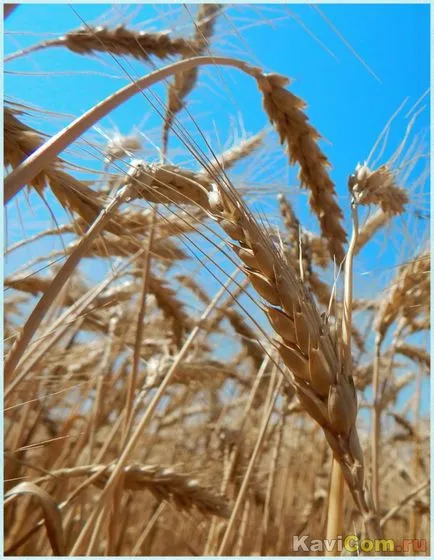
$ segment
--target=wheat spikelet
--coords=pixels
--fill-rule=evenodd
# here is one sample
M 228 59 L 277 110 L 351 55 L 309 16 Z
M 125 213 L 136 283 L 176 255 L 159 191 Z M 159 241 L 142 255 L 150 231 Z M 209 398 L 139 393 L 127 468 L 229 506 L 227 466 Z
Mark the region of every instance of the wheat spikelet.
M 65 233 L 70 233 L 74 232 L 74 225 L 70 224 L 63 224 L 55 228 L 51 228 L 43 231 L 11 245 L 5 250 L 5 254 L 10 253 L 19 248 L 32 242 L 40 239 L 47 236 L 53 235 L 57 235 Z
M 22 123 L 15 115 L 20 113 L 7 105 L 4 109 L 4 143 L 5 147 L 4 154 L 4 165 L 9 165 L 14 169 L 19 166 L 24 159 L 42 144 L 42 137 L 38 132 Z M 46 178 L 44 173 L 40 173 L 39 175 L 35 176 L 32 182 L 32 186 L 41 194 L 46 184 Z
M 15 274 L 4 279 L 4 285 L 11 288 L 34 295 L 45 292 L 49 287 L 52 280 L 50 277 L 44 277 L 33 275 Z M 65 296 L 65 305 L 71 305 L 81 294 L 85 292 L 86 288 L 83 282 L 78 282 L 78 278 L 75 278 L 69 289 L 67 294 Z
M 195 279 L 188 275 L 182 274 L 178 274 L 176 277 L 179 282 L 185 287 L 189 289 L 198 299 L 198 300 L 207 305 L 208 305 L 210 300 L 208 296 L 204 290 Z
M 189 208 L 188 213 L 184 212 L 179 209 L 176 212 L 162 218 L 155 227 L 159 240 L 196 231 L 197 225 L 205 216 L 202 210 L 195 208 Z M 151 223 L 151 212 L 148 210 L 138 210 L 132 207 L 128 207 L 122 213 L 120 217 L 124 230 L 130 234 L 130 239 L 135 237 L 138 234 L 142 234 L 147 231 Z M 123 178 L 118 187 L 122 186 Z
M 322 239 L 312 235 L 308 235 L 302 231 L 300 223 L 291 205 L 284 195 L 280 194 L 278 197 L 280 209 L 288 234 L 285 241 L 288 245 L 288 251 L 285 251 L 285 255 L 290 261 L 295 271 L 300 269 L 300 261 L 303 268 L 303 278 L 309 285 L 313 294 L 315 295 L 319 303 L 326 307 L 330 305 L 332 293 L 329 286 L 321 280 L 317 273 L 312 268 L 314 252 L 312 245 L 312 241 L 318 250 L 315 261 L 327 266 L 330 260 L 330 253 L 326 248 Z M 315 237 L 317 241 L 315 245 Z
M 185 331 L 190 325 L 190 320 L 187 314 L 185 313 L 183 304 L 176 298 L 176 294 L 169 286 L 166 280 L 151 275 L 149 282 L 149 290 L 155 297 L 158 306 L 161 310 L 166 318 L 172 322 L 173 328 L 174 340 L 176 344 L 180 344 Z M 53 278 L 34 275 L 22 275 L 16 274 L 6 278 L 4 282 L 5 286 L 34 295 L 41 293 L 45 293 L 49 288 Z M 96 299 L 91 309 L 107 307 L 111 304 L 117 304 L 128 299 L 133 292 L 133 285 L 131 283 L 108 290 Z M 66 306 L 73 305 L 77 299 L 87 291 L 86 286 L 82 283 L 78 284 L 76 278 L 73 284 L 66 294 L 63 303 Z M 91 319 L 90 315 L 86 318 Z
M 176 372 L 170 383 L 188 385 L 204 385 L 208 387 L 212 386 L 220 387 L 227 378 L 237 380 L 241 385 L 245 385 L 246 381 L 240 377 L 235 368 L 231 368 L 227 365 L 215 360 L 199 360 L 184 362 L 178 366 Z M 150 388 L 158 386 L 161 382 L 165 374 L 173 362 L 173 359 L 164 357 L 161 359 L 157 358 L 153 360 L 149 360 L 147 365 L 146 386 Z
M 124 256 L 133 255 L 142 245 L 146 238 L 135 239 L 130 232 L 126 231 L 124 238 L 107 232 L 103 233 L 100 238 L 95 240 L 87 251 L 87 256 L 98 256 L 105 258 L 112 256 Z M 178 260 L 183 260 L 187 258 L 185 252 L 176 245 L 172 240 L 163 237 L 157 240 L 153 246 L 152 255 L 158 259 L 162 259 L 169 263 Z M 74 251 L 75 247 L 79 244 L 79 239 L 67 245 L 65 253 L 69 254 Z
M 330 254 L 327 246 L 327 242 L 324 238 L 316 236 L 312 232 L 306 231 L 305 236 L 309 245 L 312 256 L 312 262 L 316 265 L 322 268 L 327 268 L 330 262 Z
M 240 335 L 242 344 L 246 351 L 247 356 L 251 357 L 257 371 L 260 368 L 264 358 L 264 352 L 261 346 L 257 343 L 257 338 L 253 330 L 252 330 L 239 312 L 230 307 L 224 310 L 224 314 L 228 319 L 235 332 Z
M 298 254 L 299 240 L 301 233 L 301 225 L 291 205 L 287 199 L 283 194 L 279 194 L 278 197 L 279 206 L 283 221 L 287 231 L 287 236 L 286 241 L 290 247 L 290 251 L 295 259 L 298 260 L 299 256 Z
M 50 283 L 50 278 L 44 278 L 34 275 L 26 276 L 28 275 L 23 275 L 15 274 L 15 275 L 5 278 L 4 283 L 5 286 L 29 293 L 35 295 L 46 290 Z
M 165 164 L 147 164 L 141 160 L 131 160 L 130 167 L 130 173 L 131 177 L 125 180 L 133 182 L 137 190 L 137 195 L 150 202 L 170 203 L 179 204 L 191 204 L 196 205 L 202 208 L 206 207 L 207 203 L 208 192 L 211 187 L 211 179 L 201 174 L 190 171 L 173 165 Z M 140 178 L 139 182 L 135 181 L 134 174 L 138 174 Z
M 346 241 L 346 234 L 341 224 L 342 212 L 335 199 L 335 192 L 334 185 L 328 174 L 327 169 L 329 163 L 326 157 L 319 148 L 316 142 L 320 137 L 319 133 L 308 123 L 308 119 L 302 110 L 306 105 L 303 101 L 284 88 L 288 83 L 288 78 L 275 74 L 257 75 L 258 86 L 264 97 L 263 102 L 265 111 L 278 132 L 282 144 L 286 144 L 291 165 L 298 162 L 300 166 L 299 178 L 302 186 L 310 190 L 309 202 L 312 209 L 319 219 L 322 233 L 328 242 L 331 254 L 340 262 L 344 259 L 344 251 L 343 246 Z
M 47 180 L 53 193 L 63 207 L 78 214 L 84 220 L 86 224 L 90 224 L 95 220 L 102 210 L 104 206 L 98 195 L 81 182 L 61 170 L 47 170 Z M 120 228 L 116 226 L 112 219 L 112 223 L 107 226 L 107 229 L 115 232 L 120 233 Z
M 23 238 L 10 251 L 36 241 L 14 254 L 8 265 L 24 264 L 6 280 L 5 347 L 22 340 L 5 383 L 5 490 L 24 480 L 40 483 L 60 508 L 67 555 L 218 555 L 283 555 L 294 552 L 294 534 L 333 537 L 351 529 L 362 539 L 365 535 L 359 508 L 369 527 L 372 505 L 363 484 L 363 459 L 354 426 L 357 404 L 350 376 L 363 393 L 361 433 L 365 447 L 369 429 L 364 420 L 376 404 L 383 417 L 378 474 L 381 503 L 377 514 L 384 519 L 397 503 L 396 492 L 408 485 L 411 492 L 428 477 L 429 425 L 424 405 L 428 356 L 423 345 L 429 326 L 429 274 L 420 274 L 402 297 L 401 307 L 385 336 L 391 346 L 379 354 L 379 391 L 374 391 L 372 356 L 357 352 L 376 335 L 372 322 L 391 291 L 379 277 L 379 294 L 374 301 L 352 299 L 351 289 L 367 288 L 361 269 L 347 263 L 392 216 L 374 208 L 353 251 L 353 236 L 342 269 L 333 262 L 326 238 L 318 226 L 309 233 L 292 216 L 287 241 L 275 228 L 275 216 L 266 201 L 260 205 L 261 221 L 253 219 L 230 185 L 231 166 L 257 146 L 254 137 L 210 158 L 200 148 L 207 140 L 205 118 L 213 121 L 218 138 L 229 103 L 214 113 L 204 90 L 206 118 L 184 114 L 185 125 L 172 123 L 180 138 L 172 158 L 180 166 L 150 165 L 126 177 L 114 160 L 133 156 L 139 145 L 132 137 L 111 136 L 107 146 L 91 144 L 92 155 L 73 165 L 59 159 L 67 148 L 74 157 L 84 155 L 86 140 L 72 142 L 47 171 L 50 149 L 41 160 L 39 192 L 50 202 L 52 181 L 58 198 L 74 213 L 69 225 L 47 230 L 41 205 L 28 209 L 36 213 L 37 224 L 27 222 L 27 207 L 21 228 L 17 222 L 24 197 L 17 197 L 7 225 L 13 242 Z M 214 55 L 185 59 L 165 66 L 138 45 L 128 47 L 128 30 L 87 29 L 96 44 L 84 58 L 68 53 L 65 46 L 46 53 L 85 63 L 90 53 L 105 52 L 102 63 L 112 60 L 130 83 L 126 90 L 141 91 L 131 78 L 131 62 L 140 69 L 148 56 L 152 68 L 142 84 L 156 83 L 151 76 L 173 76 L 183 68 L 207 65 L 223 99 L 229 99 L 218 65 L 234 67 L 261 81 L 262 72 L 239 61 Z M 52 555 L 41 514 L 33 501 L 5 497 L 5 556 Z M 175 480 L 159 489 L 156 474 L 146 466 L 163 471 L 168 464 L 226 504 L 231 521 L 210 519 L 182 500 Z M 387 539 L 401 534 L 405 523 L 408 538 L 429 538 L 428 487 L 422 501 L 388 515 Z M 221 23 L 222 35 L 212 40 L 217 48 L 238 48 L 236 33 L 266 20 L 277 10 L 245 17 L 235 9 Z M 270 193 L 276 188 L 281 162 L 252 157 L 248 167 L 265 184 L 241 186 L 238 195 Z M 32 143 L 52 144 L 48 136 L 26 127 L 31 115 L 12 113 L 23 125 L 13 140 L 31 166 Z M 358 509 L 329 484 L 332 454 L 340 461 Z M 397 168 L 409 179 L 425 154 L 417 152 L 423 129 Z M 132 105 L 104 114 L 123 130 L 135 116 Z M 71 173 L 97 194 L 99 207 L 87 208 L 85 190 L 57 171 Z M 31 191 L 30 203 L 38 198 L 30 182 L 35 168 L 23 180 L 11 178 L 5 189 L 10 201 L 19 182 Z M 333 504 L 343 504 L 340 531 L 326 529 Z M 152 126 L 144 131 L 146 153 L 163 151 Z M 379 233 L 386 251 L 406 250 L 407 235 L 398 244 Z M 88 227 L 96 214 L 113 217 L 109 229 Z M 157 12 L 155 23 L 191 9 L 180 6 Z M 426 176 L 413 183 L 418 203 L 425 203 Z M 227 272 L 228 259 L 248 277 L 237 282 Z M 77 255 L 56 283 L 58 261 Z M 271 404 L 278 369 L 285 379 Z M 57 129 L 55 114 L 44 111 L 50 130 Z M 271 328 L 256 316 L 262 311 L 270 318 Z M 161 113 L 152 101 L 151 121 Z M 137 48 L 138 63 L 125 51 Z M 123 201 L 111 215 L 112 199 Z M 404 141 L 389 161 L 400 158 Z M 52 243 L 67 248 L 50 254 Z M 422 233 L 426 224 L 420 218 L 415 228 Z M 58 219 L 59 204 L 54 205 L 51 218 Z M 27 317 L 42 293 L 41 305 Z M 49 79 L 44 100 L 50 105 Z M 371 203 L 381 200 L 368 189 Z M 395 224 L 407 230 L 405 217 Z M 73 79 L 67 69 L 60 81 Z M 122 188 L 135 182 L 136 201 L 133 190 Z M 372 256 L 380 248 L 373 238 Z M 379 156 L 385 153 L 388 129 Z M 180 501 L 181 512 L 170 506 Z M 272 222 L 270 230 L 257 225 Z M 156 500 L 149 488 L 156 486 Z M 355 325 L 366 331 L 360 336 Z
M 138 292 L 138 286 L 134 282 L 128 281 L 120 285 L 108 288 L 95 298 L 93 302 L 92 307 L 99 308 L 104 308 L 112 306 L 117 304 L 123 301 L 128 301 L 132 295 Z
M 121 25 L 113 29 L 102 26 L 95 27 L 86 24 L 86 27 L 71 31 L 61 37 L 43 42 L 13 53 L 5 58 L 6 62 L 37 51 L 52 47 L 64 47 L 75 53 L 83 55 L 92 54 L 96 52 L 106 52 L 120 56 L 131 56 L 140 60 L 149 61 L 152 56 L 162 59 L 176 55 L 191 56 L 195 53 L 195 42 L 184 39 L 171 37 L 168 32 L 160 32 L 156 33 L 141 31 L 130 30 Z
M 224 317 L 228 319 L 235 332 L 240 336 L 242 344 L 246 351 L 246 355 L 251 358 L 257 371 L 260 368 L 264 358 L 264 354 L 263 350 L 256 340 L 256 336 L 254 332 L 247 323 L 242 315 L 235 309 L 226 304 L 224 307 L 219 308 L 217 317 L 212 322 L 211 329 L 215 329 Z M 200 301 L 208 305 L 210 300 L 206 293 L 202 289 L 192 278 L 184 275 L 178 275 L 178 279 L 196 295 Z M 231 303 L 236 296 L 234 293 L 227 302 Z
M 175 342 L 178 346 L 183 338 L 185 330 L 190 326 L 190 317 L 185 313 L 183 304 L 176 298 L 176 293 L 169 286 L 166 280 L 150 275 L 149 280 L 149 291 L 154 294 L 158 306 L 162 311 L 164 316 L 173 321 L 173 333 Z

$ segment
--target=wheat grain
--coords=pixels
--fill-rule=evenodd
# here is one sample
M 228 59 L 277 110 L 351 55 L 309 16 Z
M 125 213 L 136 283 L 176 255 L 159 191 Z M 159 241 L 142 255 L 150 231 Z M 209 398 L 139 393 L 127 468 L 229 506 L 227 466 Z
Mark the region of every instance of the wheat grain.
M 54 57 L 70 47 L 85 55 L 75 60 L 83 64 L 92 53 L 108 53 L 91 63 L 112 61 L 123 70 L 133 57 L 156 69 L 124 87 L 51 138 L 25 124 L 36 109 L 8 101 L 5 151 L 12 171 L 5 179 L 5 200 L 9 202 L 24 184 L 51 202 L 51 189 L 71 215 L 69 224 L 47 230 L 34 197 L 17 196 L 8 215 L 13 254 L 6 279 L 5 346 L 9 352 L 5 382 L 5 490 L 25 480 L 42 486 L 59 506 L 66 555 L 208 555 L 223 552 L 229 555 L 286 555 L 293 552 L 293 536 L 332 537 L 352 529 L 360 538 L 377 534 L 374 507 L 364 482 L 362 450 L 369 436 L 363 422 L 355 428 L 357 401 L 351 375 L 363 395 L 361 407 L 371 411 L 373 388 L 372 337 L 378 334 L 377 345 L 394 339 L 377 357 L 379 388 L 374 405 L 390 420 L 382 423 L 378 477 L 381 501 L 378 513 L 390 539 L 406 528 L 409 538 L 429 538 L 429 499 L 411 500 L 411 507 L 395 509 L 397 488 L 411 492 L 429 476 L 429 424 L 422 409 L 421 384 L 430 365 L 421 335 L 430 328 L 429 259 L 417 272 L 406 262 L 388 288 L 371 300 L 369 284 L 351 260 L 372 238 L 372 252 L 380 241 L 386 251 L 396 249 L 390 235 L 375 236 L 402 209 L 412 211 L 395 185 L 405 185 L 421 158 L 419 132 L 398 169 L 369 171 L 355 186 L 352 203 L 382 204 L 388 212 L 373 210 L 355 241 L 353 236 L 342 268 L 337 255 L 346 242 L 337 232 L 334 250 L 323 230 L 342 227 L 326 160 L 317 145 L 318 134 L 309 123 L 302 102 L 285 90 L 282 79 L 235 59 L 213 56 L 192 57 L 208 50 L 217 14 L 213 7 L 203 22 L 198 8 L 194 36 L 179 40 L 171 34 L 139 32 L 126 28 L 88 26 L 64 35 L 63 48 L 46 52 Z M 218 65 L 235 68 L 256 79 L 278 130 L 283 129 L 291 163 L 300 164 L 300 177 L 320 208 L 320 234 L 307 231 L 284 197 L 280 197 L 283 221 L 267 204 L 275 188 L 281 189 L 280 161 L 248 160 L 256 181 L 234 191 L 229 178 L 232 167 L 259 147 L 262 133 L 235 143 L 230 149 L 207 157 L 198 146 L 207 139 L 202 118 L 185 114 L 185 123 L 172 124 L 187 152 L 178 147 L 171 156 L 176 165 L 133 161 L 129 174 L 114 173 L 110 164 L 140 150 L 138 139 L 115 135 L 91 157 L 93 180 L 78 180 L 76 173 L 91 172 L 88 162 L 71 165 L 59 158 L 69 146 L 71 155 L 84 153 L 77 139 L 102 117 L 115 118 L 114 108 L 143 88 L 205 64 L 218 78 Z M 41 513 L 29 499 L 5 498 L 5 555 L 52 555 Z M 237 49 L 242 30 L 254 22 L 231 9 L 222 20 L 223 34 L 212 39 L 217 48 Z M 20 227 L 15 216 L 28 201 L 42 231 L 17 242 L 17 231 L 27 234 L 27 206 Z M 357 507 L 328 489 L 331 468 L 340 489 L 339 461 Z M 227 258 L 247 275 L 234 287 L 221 281 L 227 274 Z M 144 130 L 146 159 L 152 148 L 167 157 L 152 130 Z M 239 195 L 248 194 L 260 207 L 262 227 L 251 215 Z M 339 531 L 326 531 L 333 505 L 342 522 Z M 219 145 L 231 145 L 221 131 L 222 122 L 212 116 Z M 180 7 L 160 12 L 151 24 L 189 9 Z M 427 179 L 421 176 L 413 186 L 421 203 Z M 163 68 L 155 64 L 163 57 L 188 57 Z M 22 56 L 50 46 L 48 41 L 11 55 Z M 215 284 L 202 274 L 205 267 L 223 287 L 214 298 Z M 59 115 L 39 110 L 54 130 Z M 410 127 L 390 161 L 401 158 Z M 279 370 L 284 381 L 271 407 Z M 66 256 L 69 264 L 59 276 L 58 262 Z M 348 297 L 353 274 L 357 299 Z M 217 94 L 227 100 L 227 88 L 222 87 Z M 185 168 L 193 155 L 197 167 Z M 262 310 L 272 326 L 263 326 Z M 407 224 L 405 218 L 396 220 L 397 227 Z M 36 299 L 41 301 L 27 319 Z M 49 80 L 44 90 L 50 101 Z M 262 175 L 267 185 L 255 183 Z
M 58 168 L 62 165 L 62 160 L 58 160 L 48 166 L 28 183 L 42 196 L 45 186 L 49 184 L 54 194 L 63 207 L 76 212 L 84 219 L 86 224 L 92 223 L 101 211 L 103 207 L 103 202 L 98 195 L 88 188 L 85 184 Z M 5 155 L 4 160 L 5 165 L 9 165 L 15 170 L 25 159 L 42 145 L 42 136 L 36 131 L 20 122 L 15 116 L 14 112 L 9 107 L 5 107 L 4 114 Z M 109 230 L 119 231 L 114 222 L 108 225 Z

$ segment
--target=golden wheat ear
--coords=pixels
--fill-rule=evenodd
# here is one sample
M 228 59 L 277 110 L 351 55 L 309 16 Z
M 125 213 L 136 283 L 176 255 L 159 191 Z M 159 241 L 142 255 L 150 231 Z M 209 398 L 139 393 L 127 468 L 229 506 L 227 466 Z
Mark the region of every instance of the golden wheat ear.
M 152 57 L 163 59 L 177 55 L 188 56 L 194 55 L 197 46 L 194 41 L 181 38 L 172 38 L 167 32 L 153 33 L 145 31 L 137 31 L 131 30 L 121 25 L 113 29 L 102 26 L 96 27 L 86 25 L 85 27 L 72 31 L 61 37 L 40 43 L 14 53 L 5 58 L 5 63 L 44 49 L 55 47 L 63 47 L 77 54 L 86 55 L 97 53 L 108 53 L 119 56 L 131 56 L 137 59 L 148 62 Z
M 263 106 L 270 120 L 274 125 L 280 137 L 281 143 L 286 145 L 291 165 L 296 162 L 301 166 L 299 175 L 301 186 L 310 190 L 309 202 L 313 211 L 318 217 L 323 235 L 328 241 L 330 253 L 339 263 L 343 261 L 346 233 L 342 225 L 343 214 L 335 198 L 336 194 L 333 183 L 326 170 L 330 165 L 326 157 L 319 148 L 316 142 L 320 137 L 319 133 L 308 123 L 308 119 L 303 110 L 306 103 L 283 87 L 289 83 L 288 78 L 275 74 L 266 74 L 258 77 L 258 85 L 264 97 Z
M 187 71 L 175 74 L 173 82 L 169 85 L 167 105 L 165 119 L 163 128 L 162 147 L 162 153 L 166 155 L 168 142 L 169 132 L 172 126 L 176 114 L 180 112 L 185 105 L 185 99 L 195 86 L 197 81 L 198 73 L 197 68 L 193 68 Z M 201 55 L 206 53 L 209 45 L 209 41 L 213 33 L 216 19 L 222 7 L 220 4 L 201 4 L 198 9 L 196 21 L 194 22 L 195 32 L 193 37 L 190 42 L 195 55 Z M 190 52 L 185 54 L 185 58 L 193 54 Z
M 212 216 L 233 241 L 229 245 L 236 253 L 243 263 L 244 270 L 253 287 L 265 302 L 265 311 L 276 334 L 275 345 L 286 367 L 283 371 L 286 379 L 293 387 L 304 409 L 321 426 L 337 460 L 342 468 L 345 478 L 356 504 L 370 528 L 375 534 L 379 534 L 378 521 L 370 504 L 365 497 L 363 455 L 356 428 L 357 404 L 356 392 L 351 375 L 344 371 L 339 350 L 335 345 L 327 326 L 322 320 L 310 293 L 292 267 L 284 258 L 247 209 L 233 187 L 219 181 L 205 187 L 198 184 L 189 193 L 189 199 L 194 201 Z M 145 192 L 152 188 L 158 197 L 159 181 L 154 181 L 153 176 L 158 177 L 159 166 L 148 166 L 141 163 L 130 174 L 131 180 L 136 184 L 137 194 L 146 185 Z

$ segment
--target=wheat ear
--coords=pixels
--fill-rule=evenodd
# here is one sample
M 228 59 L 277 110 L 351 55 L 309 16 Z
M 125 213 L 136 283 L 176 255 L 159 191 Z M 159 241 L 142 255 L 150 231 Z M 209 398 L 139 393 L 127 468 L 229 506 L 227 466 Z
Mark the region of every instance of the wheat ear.
M 321 426 L 337 460 L 342 468 L 349 489 L 371 532 L 378 534 L 378 524 L 370 503 L 365 495 L 363 457 L 355 424 L 357 412 L 357 396 L 352 377 L 343 371 L 343 365 L 326 323 L 322 321 L 310 293 L 300 280 L 292 267 L 283 257 L 249 212 L 236 192 L 229 184 L 219 182 L 211 186 L 205 199 L 202 186 L 197 185 L 197 201 L 223 229 L 232 240 L 230 246 L 243 262 L 245 272 L 254 288 L 265 301 L 264 309 L 277 336 L 275 344 L 286 367 L 285 378 L 294 388 L 301 403 L 310 416 Z M 154 168 L 143 164 L 130 175 L 135 179 L 137 192 L 148 190 L 153 183 L 149 178 Z
M 42 197 L 45 186 L 49 184 L 53 193 L 63 207 L 73 212 L 77 212 L 88 224 L 92 222 L 102 209 L 103 205 L 98 195 L 84 184 L 59 168 L 64 163 L 57 159 L 48 165 L 37 175 L 28 182 Z M 4 128 L 5 146 L 4 163 L 15 169 L 31 154 L 41 147 L 43 143 L 41 134 L 23 123 L 15 116 L 15 111 L 5 106 L 4 113 Z M 116 229 L 112 223 L 112 228 Z
M 169 85 L 167 105 L 165 119 L 163 128 L 162 149 L 163 154 L 167 153 L 168 136 L 175 116 L 184 106 L 184 100 L 194 87 L 197 81 L 198 72 L 197 68 L 192 68 L 185 72 L 175 74 L 173 82 Z M 192 42 L 193 48 L 196 55 L 204 54 L 208 46 L 208 41 L 213 33 L 216 16 L 221 11 L 221 5 L 217 4 L 200 4 L 195 25 L 195 33 Z M 186 54 L 191 57 L 191 52 Z
M 356 249 L 356 253 L 360 252 L 363 247 L 372 239 L 377 232 L 391 220 L 392 214 L 386 213 L 381 209 L 379 209 L 368 218 L 360 229 Z
M 153 33 L 145 31 L 138 31 L 130 30 L 121 25 L 113 29 L 102 26 L 94 27 L 88 26 L 72 31 L 61 37 L 43 42 L 13 53 L 5 58 L 5 63 L 21 57 L 50 47 L 64 47 L 75 53 L 85 55 L 97 52 L 106 52 L 120 56 L 131 56 L 140 60 L 148 61 L 152 56 L 162 59 L 175 55 L 192 56 L 195 52 L 195 42 L 181 38 L 172 38 L 168 32 Z
M 157 499 L 171 501 L 180 509 L 187 510 L 194 508 L 205 514 L 228 518 L 230 514 L 230 507 L 223 497 L 218 495 L 210 489 L 202 485 L 190 475 L 178 472 L 171 466 L 131 464 L 123 467 L 124 479 L 124 486 L 125 490 L 140 491 L 146 489 L 152 492 Z M 45 477 L 37 481 L 38 482 L 55 479 L 67 479 L 79 477 L 92 477 L 92 484 L 100 488 L 104 488 L 114 469 L 114 465 L 86 465 L 70 468 L 64 468 L 51 472 L 49 477 Z
M 299 177 L 302 186 L 310 190 L 309 202 L 313 211 L 318 217 L 323 235 L 328 241 L 330 253 L 340 264 L 344 257 L 344 245 L 346 241 L 346 234 L 341 223 L 343 216 L 342 212 L 335 198 L 336 194 L 333 183 L 327 171 L 330 164 L 316 143 L 320 136 L 316 129 L 308 123 L 308 119 L 303 110 L 306 103 L 283 87 L 289 83 L 288 78 L 275 74 L 266 74 L 258 77 L 258 85 L 264 97 L 264 108 L 270 120 L 274 125 L 280 137 L 281 143 L 286 145 L 291 165 L 296 162 L 300 165 Z

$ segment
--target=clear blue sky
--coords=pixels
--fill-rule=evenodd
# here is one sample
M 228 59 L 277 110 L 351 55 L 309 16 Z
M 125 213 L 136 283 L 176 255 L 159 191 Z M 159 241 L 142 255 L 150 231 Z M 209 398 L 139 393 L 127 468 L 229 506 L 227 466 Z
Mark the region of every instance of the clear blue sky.
M 429 5 L 319 5 L 320 11 L 309 5 L 273 5 L 230 6 L 221 17 L 213 43 L 214 52 L 241 58 L 292 78 L 291 90 L 307 101 L 310 120 L 326 139 L 321 146 L 333 164 L 332 176 L 335 181 L 340 203 L 348 217 L 346 179 L 357 163 L 367 157 L 377 137 L 392 114 L 408 96 L 408 102 L 392 126 L 382 163 L 400 143 L 409 119 L 404 118 L 407 112 L 429 87 L 430 20 Z M 5 95 L 53 111 L 77 116 L 130 80 L 110 56 L 88 58 L 76 55 L 62 48 L 52 48 L 6 65 Z M 201 72 L 200 86 L 191 98 L 190 110 L 209 134 L 218 152 L 218 145 L 214 127 L 218 123 L 220 141 L 223 145 L 230 136 L 234 118 L 240 113 L 246 131 L 255 133 L 267 125 L 259 96 L 251 79 L 232 71 L 206 70 Z M 121 21 L 125 8 L 96 5 L 74 5 L 74 9 L 66 5 L 22 5 L 6 20 L 5 55 L 83 25 L 74 10 L 88 23 L 101 23 L 103 13 L 113 25 Z M 379 242 L 362 254 L 357 265 L 367 281 L 357 288 L 361 295 L 373 295 L 395 273 L 393 265 L 413 254 L 427 231 L 427 221 L 414 218 L 414 210 L 429 211 L 429 185 L 427 180 L 414 195 L 408 217 L 399 221 Z M 130 7 L 125 13 L 135 15 L 130 24 L 138 29 L 159 30 L 173 27 L 181 33 L 191 28 L 190 14 L 180 5 L 141 5 L 140 10 Z M 99 125 L 104 129 L 113 128 L 114 122 L 124 134 L 139 125 L 158 141 L 160 121 L 142 95 L 138 95 Z M 31 235 L 50 222 L 42 203 L 35 201 L 32 214 L 26 204 L 19 202 L 26 235 Z M 8 210 L 9 244 L 21 239 L 24 231 L 13 203 Z M 417 118 L 411 139 L 426 136 L 429 128 L 429 95 L 420 104 L 427 107 Z M 101 163 L 90 150 L 65 154 L 65 158 L 89 167 L 101 169 Z M 292 200 L 303 222 L 313 229 L 317 224 L 308 212 L 306 196 L 298 194 Z M 44 119 L 37 123 L 39 128 L 52 134 L 70 121 L 65 118 L 57 120 Z M 276 177 L 281 177 L 283 187 L 287 168 L 282 157 L 275 164 L 277 170 L 268 170 L 275 194 Z M 147 69 L 142 63 L 121 60 L 121 64 L 135 77 L 146 73 Z M 31 256 L 26 252 L 7 259 L 6 271 L 13 270 Z M 51 250 L 54 240 L 32 246 L 35 251 Z M 295 185 L 296 172 L 290 171 L 289 185 Z M 419 174 L 424 162 L 415 169 L 415 177 Z M 158 155 L 148 146 L 149 151 L 155 159 Z M 155 90 L 164 98 L 164 89 Z
M 322 146 L 333 165 L 332 176 L 336 183 L 342 207 L 347 206 L 346 181 L 355 164 L 366 157 L 386 122 L 407 96 L 409 101 L 391 130 L 385 156 L 389 155 L 400 141 L 408 121 L 403 117 L 411 106 L 429 87 L 429 5 L 325 5 L 320 8 L 324 17 L 311 5 L 260 5 L 228 8 L 219 23 L 213 45 L 215 51 L 245 58 L 293 79 L 292 91 L 307 101 L 310 120 L 326 139 Z M 62 48 L 52 48 L 8 64 L 6 72 L 24 72 L 24 75 L 5 74 L 5 94 L 51 110 L 76 116 L 129 81 L 123 71 L 110 56 L 91 59 L 73 54 Z M 265 126 L 267 121 L 260 107 L 260 98 L 251 79 L 241 76 L 239 72 L 206 70 L 201 73 L 201 88 L 193 95 L 190 109 L 206 130 L 210 130 L 217 121 L 222 144 L 230 136 L 231 117 L 240 111 L 246 131 L 253 133 Z M 5 54 L 61 34 L 83 24 L 71 7 L 66 5 L 23 5 L 11 15 L 6 25 Z M 138 29 L 164 29 L 174 24 L 182 31 L 189 23 L 189 16 L 181 6 L 143 5 L 133 21 Z M 138 95 L 102 124 L 110 129 L 114 121 L 125 134 L 146 120 L 146 129 L 158 126 L 160 121 L 142 96 Z M 85 22 L 99 22 L 110 6 L 77 4 L 74 8 Z M 426 109 L 418 119 L 414 128 L 414 134 L 429 127 L 429 113 Z M 142 64 L 120 61 L 135 77 L 147 72 Z M 325 18 L 341 33 L 369 68 L 363 65 L 327 22 Z M 230 95 L 229 101 L 224 100 L 217 86 L 223 75 Z M 297 210 L 303 214 L 307 205 L 304 196 L 300 200 Z M 121 16 L 111 11 L 109 21 L 118 23 Z M 67 120 L 53 122 L 52 130 L 58 130 Z M 428 207 L 428 200 L 419 197 L 415 203 Z M 42 122 L 41 127 L 50 132 L 49 122 Z M 92 166 L 92 155 L 85 164 Z M 429 105 L 427 96 L 421 104 Z M 289 178 L 294 185 L 295 173 Z M 237 37 L 234 33 L 235 27 L 240 30 Z M 29 72 L 40 73 L 30 78 Z

